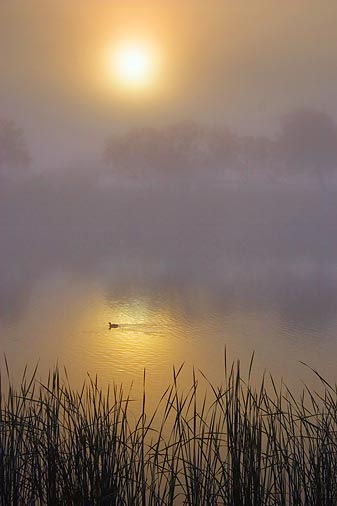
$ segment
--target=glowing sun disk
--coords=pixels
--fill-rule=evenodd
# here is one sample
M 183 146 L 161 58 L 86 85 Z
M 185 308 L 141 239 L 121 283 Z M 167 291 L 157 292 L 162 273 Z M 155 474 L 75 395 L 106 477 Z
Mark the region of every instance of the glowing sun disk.
M 156 56 L 151 48 L 140 44 L 126 44 L 118 47 L 114 52 L 112 63 L 115 77 L 119 83 L 121 85 L 126 88 L 142 88 L 153 83 L 156 67 Z

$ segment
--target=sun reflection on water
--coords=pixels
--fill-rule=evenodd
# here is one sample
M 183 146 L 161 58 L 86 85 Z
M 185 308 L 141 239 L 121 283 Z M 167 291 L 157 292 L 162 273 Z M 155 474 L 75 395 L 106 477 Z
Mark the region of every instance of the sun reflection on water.
M 45 379 L 49 370 L 58 362 L 61 369 L 66 366 L 73 387 L 79 388 L 88 374 L 92 377 L 98 376 L 101 385 L 123 384 L 127 391 L 132 383 L 133 398 L 141 398 L 144 369 L 147 377 L 147 396 L 154 405 L 167 386 L 172 384 L 172 370 L 185 363 L 180 383 L 186 391 L 191 385 L 192 368 L 199 369 L 215 384 L 220 384 L 224 375 L 224 351 L 227 346 L 229 360 L 240 358 L 243 371 L 249 363 L 252 352 L 256 350 L 255 371 L 262 374 L 265 369 L 270 369 L 276 377 L 284 376 L 284 368 L 287 363 L 286 378 L 290 381 L 309 378 L 298 365 L 299 360 L 314 364 L 318 362 L 328 364 L 331 370 L 334 365 L 329 358 L 334 356 L 332 352 L 337 346 L 332 337 L 322 343 L 321 332 L 312 328 L 285 324 L 280 312 L 269 304 L 267 310 L 263 301 L 249 305 L 247 300 L 234 297 L 223 299 L 211 297 L 206 289 L 202 292 L 195 287 L 189 291 L 167 286 L 138 286 L 134 288 L 115 284 L 112 290 L 93 278 L 85 280 L 59 274 L 36 285 L 27 305 L 17 321 L 4 326 L 2 345 L 12 369 L 13 377 L 19 378 L 26 363 L 32 370 L 39 359 L 39 378 Z M 334 336 L 337 321 L 333 320 L 328 335 Z M 115 329 L 109 330 L 109 321 L 120 325 Z M 309 337 L 311 345 L 306 347 Z

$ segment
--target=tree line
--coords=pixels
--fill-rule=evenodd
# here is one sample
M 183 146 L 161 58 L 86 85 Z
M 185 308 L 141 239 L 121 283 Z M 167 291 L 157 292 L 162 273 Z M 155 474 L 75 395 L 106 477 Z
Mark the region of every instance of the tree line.
M 106 169 L 112 176 L 139 179 L 177 177 L 193 177 L 222 179 L 231 178 L 255 178 L 264 177 L 271 178 L 297 176 L 309 176 L 322 181 L 337 172 L 337 124 L 331 116 L 324 112 L 306 109 L 293 112 L 282 119 L 277 133 L 272 136 L 238 135 L 228 128 L 216 126 L 211 127 L 192 122 L 186 122 L 160 127 L 144 127 L 111 136 L 107 141 L 103 156 Z M 5 174 L 28 167 L 31 159 L 22 130 L 12 122 L 0 118 L 0 173 Z
M 130 177 L 143 177 L 153 175 L 179 175 L 222 178 L 231 177 L 245 178 L 291 176 L 305 175 L 322 180 L 337 172 L 337 125 L 327 113 L 311 110 L 298 110 L 288 115 L 281 121 L 279 131 L 273 136 L 241 136 L 224 127 L 210 127 L 191 122 L 186 122 L 159 128 L 149 127 L 132 130 L 120 135 L 115 135 L 108 140 L 105 153 L 105 159 L 112 172 Z

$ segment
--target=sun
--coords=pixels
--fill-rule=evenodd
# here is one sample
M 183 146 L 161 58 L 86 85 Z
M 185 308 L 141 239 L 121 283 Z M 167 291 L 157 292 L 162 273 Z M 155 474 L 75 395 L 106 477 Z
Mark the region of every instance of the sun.
M 109 69 L 116 83 L 123 89 L 132 91 L 143 90 L 154 85 L 158 76 L 158 69 L 159 63 L 158 55 L 154 48 L 144 43 L 137 42 L 121 43 L 112 49 L 109 60 Z

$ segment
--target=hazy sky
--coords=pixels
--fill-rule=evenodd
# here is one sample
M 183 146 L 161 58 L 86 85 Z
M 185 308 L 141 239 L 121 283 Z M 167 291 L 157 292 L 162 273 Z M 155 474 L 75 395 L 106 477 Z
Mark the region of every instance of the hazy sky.
M 278 117 L 293 108 L 310 106 L 325 110 L 336 117 L 337 111 L 337 0 L 109 0 L 0 0 L 0 115 L 16 121 L 25 129 L 27 140 L 36 153 L 38 162 L 53 165 L 85 158 L 100 152 L 105 138 L 114 131 L 144 124 L 161 124 L 190 119 L 212 123 L 223 123 L 243 131 L 256 132 L 272 130 Z M 131 97 L 117 91 L 106 65 L 107 51 L 120 41 L 126 39 L 146 41 L 162 54 L 161 76 L 153 92 Z

